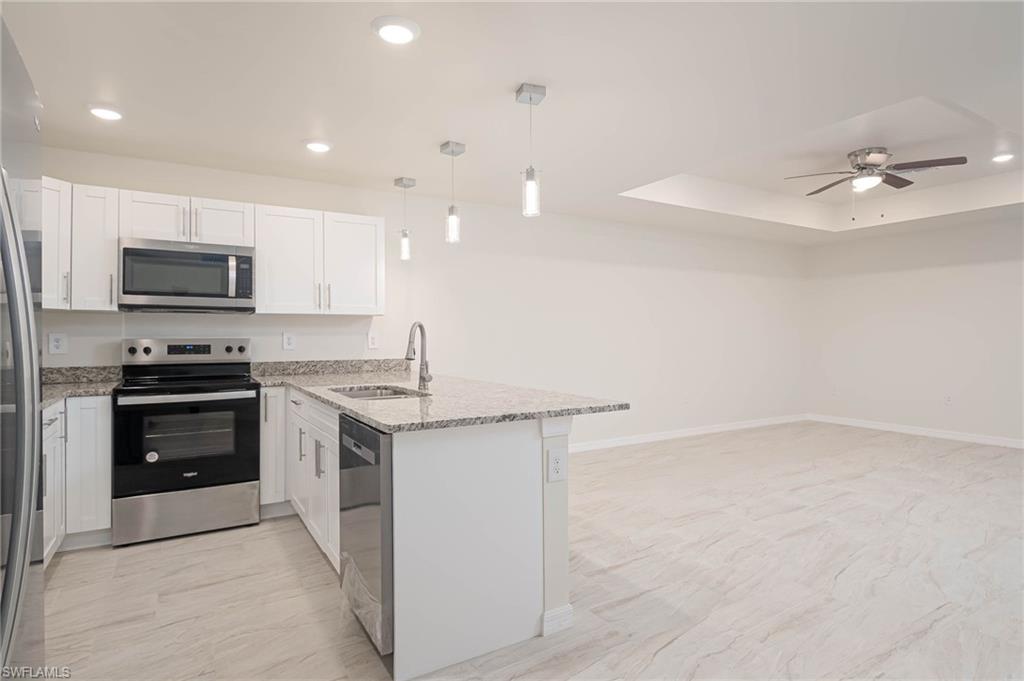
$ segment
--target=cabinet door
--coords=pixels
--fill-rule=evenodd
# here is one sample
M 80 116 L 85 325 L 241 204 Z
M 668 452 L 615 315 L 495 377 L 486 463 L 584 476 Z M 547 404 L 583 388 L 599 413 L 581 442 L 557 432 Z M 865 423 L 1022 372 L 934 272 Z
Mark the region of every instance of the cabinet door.
M 189 207 L 189 197 L 127 190 L 120 190 L 120 217 L 119 228 L 121 238 L 156 239 L 178 241 L 189 241 L 191 226 Z
M 77 310 L 116 310 L 116 284 L 118 269 L 118 189 L 83 185 L 74 185 L 72 193 L 71 307 Z
M 25 219 L 25 229 L 39 229 L 41 233 L 42 263 L 42 307 L 50 309 L 70 309 L 71 228 L 72 188 L 70 183 L 47 177 L 42 177 L 41 186 L 39 225 L 33 225 L 30 219 Z
M 285 388 L 262 388 L 263 416 L 261 423 L 260 458 L 260 497 L 261 505 L 285 501 L 286 460 L 285 425 Z
M 323 260 L 320 252 L 323 232 L 323 212 L 317 211 L 267 206 L 256 206 L 256 262 L 254 276 L 256 307 L 257 313 L 292 313 L 319 314 L 323 308 L 322 273 Z
M 306 481 L 306 472 L 309 466 L 306 459 L 308 432 L 308 428 L 299 418 L 289 418 L 287 422 L 287 451 L 288 461 L 286 477 L 286 487 L 289 499 L 298 514 L 305 520 L 307 515 L 308 495 L 308 485 Z
M 65 410 L 60 413 L 61 432 L 58 445 L 55 452 L 53 465 L 55 469 L 54 482 L 54 507 L 56 514 L 55 550 L 59 550 L 67 532 L 66 489 L 66 451 L 67 415 Z
M 255 242 L 254 211 L 254 204 L 214 199 L 191 197 L 192 215 L 192 242 L 253 247 Z
M 43 490 L 43 533 L 44 561 L 48 561 L 55 551 L 57 514 L 55 488 L 55 466 L 57 459 L 57 451 L 60 447 L 61 441 L 57 434 L 44 436 L 42 447 L 42 462 L 44 479 Z
M 339 446 L 337 441 L 329 438 L 325 443 L 326 489 L 326 503 L 327 523 L 326 552 L 336 570 L 340 570 L 340 502 L 339 473 L 340 465 Z
M 310 438 L 311 446 L 307 476 L 309 487 L 307 514 L 307 527 L 315 540 L 326 553 L 327 525 L 327 508 L 326 489 L 327 485 L 326 464 L 326 454 L 324 446 L 325 437 L 319 429 L 311 428 Z
M 373 315 L 384 313 L 385 261 L 385 227 L 383 218 L 337 213 L 324 213 L 323 265 L 325 294 L 324 311 L 329 314 Z
M 112 447 L 112 397 L 92 397 L 68 398 L 66 402 L 67 431 L 66 450 L 66 484 L 67 532 L 72 533 L 106 529 L 110 528 Z

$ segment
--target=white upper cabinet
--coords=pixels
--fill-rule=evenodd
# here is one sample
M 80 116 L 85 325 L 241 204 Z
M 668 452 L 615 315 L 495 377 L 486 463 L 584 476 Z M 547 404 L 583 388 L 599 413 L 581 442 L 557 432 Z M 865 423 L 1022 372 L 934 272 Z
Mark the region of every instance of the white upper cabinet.
M 323 263 L 325 298 L 323 312 L 330 314 L 369 315 L 384 313 L 385 261 L 385 237 L 384 220 L 380 218 L 339 213 L 324 213 Z
M 43 176 L 41 184 L 41 222 L 40 227 L 42 235 L 42 307 L 52 309 L 71 309 L 71 289 L 72 187 L 71 183 Z
M 73 185 L 72 194 L 71 304 L 74 310 L 117 310 L 116 285 L 118 269 L 118 189 L 85 185 Z
M 323 298 L 321 245 L 323 237 L 323 213 L 319 211 L 258 205 L 256 209 L 256 261 L 254 279 L 257 313 L 319 314 L 322 310 Z
M 154 239 L 180 241 L 189 241 L 191 231 L 190 208 L 190 197 L 126 190 L 120 190 L 120 238 Z
M 192 225 L 191 241 L 199 243 L 253 247 L 255 242 L 254 211 L 254 204 L 214 199 L 191 197 Z

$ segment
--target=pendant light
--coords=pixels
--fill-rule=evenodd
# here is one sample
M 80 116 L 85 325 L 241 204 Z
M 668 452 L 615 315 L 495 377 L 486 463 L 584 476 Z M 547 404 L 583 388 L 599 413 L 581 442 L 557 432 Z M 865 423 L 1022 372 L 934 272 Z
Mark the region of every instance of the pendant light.
M 533 136 L 532 115 L 533 107 L 539 105 L 546 95 L 546 86 L 527 83 L 522 83 L 516 91 L 516 102 L 529 105 L 529 165 L 522 174 L 522 214 L 526 217 L 540 216 L 540 198 L 539 179 L 532 163 L 532 140 Z
M 456 157 L 464 153 L 466 148 L 465 144 L 447 139 L 440 147 L 441 153 L 451 157 L 451 201 L 448 210 L 445 227 L 445 242 L 450 243 L 459 243 L 461 238 L 461 228 L 459 212 L 455 202 L 455 180 L 454 170 Z
M 407 177 L 399 177 L 394 179 L 394 185 L 402 189 L 403 206 L 403 214 L 402 227 L 400 235 L 400 260 L 405 261 L 411 260 L 411 239 L 407 221 L 407 190 L 416 186 L 416 179 Z

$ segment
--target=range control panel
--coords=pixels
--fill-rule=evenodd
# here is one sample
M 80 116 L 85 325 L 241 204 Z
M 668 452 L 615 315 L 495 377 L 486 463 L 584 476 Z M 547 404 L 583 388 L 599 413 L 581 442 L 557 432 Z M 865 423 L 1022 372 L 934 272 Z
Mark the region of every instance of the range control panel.
M 250 340 L 246 338 L 223 338 L 221 339 L 127 339 L 122 341 L 122 364 L 171 363 L 222 362 L 251 361 Z

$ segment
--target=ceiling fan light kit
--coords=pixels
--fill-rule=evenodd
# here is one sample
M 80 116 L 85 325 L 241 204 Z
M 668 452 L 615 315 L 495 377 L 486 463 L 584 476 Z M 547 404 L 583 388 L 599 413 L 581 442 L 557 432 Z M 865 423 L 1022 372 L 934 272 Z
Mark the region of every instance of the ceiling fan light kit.
M 884 147 L 869 147 L 856 150 L 846 154 L 852 170 L 844 171 L 834 171 L 786 177 L 786 180 L 829 175 L 844 175 L 844 177 L 807 193 L 806 196 L 813 196 L 850 180 L 854 191 L 862 192 L 882 184 L 899 190 L 914 183 L 897 173 L 913 172 L 948 166 L 963 165 L 967 163 L 967 158 L 963 156 L 941 158 L 890 164 L 893 155 Z

